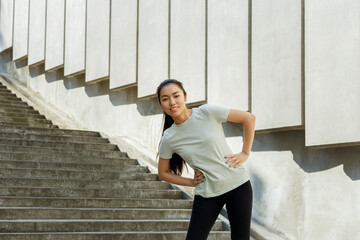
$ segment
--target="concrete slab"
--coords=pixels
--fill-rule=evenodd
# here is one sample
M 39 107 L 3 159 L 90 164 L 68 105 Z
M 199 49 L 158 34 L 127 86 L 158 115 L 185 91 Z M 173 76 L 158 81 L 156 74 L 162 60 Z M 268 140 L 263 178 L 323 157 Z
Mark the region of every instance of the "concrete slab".
M 64 76 L 74 76 L 81 73 L 85 72 L 85 49 L 86 13 L 86 0 L 67 0 L 65 4 L 66 4 L 65 17 L 66 18 L 65 25 L 65 37 L 64 60 Z
M 137 84 L 137 37 L 138 1 L 130 0 L 111 1 L 111 26 L 110 39 L 111 43 L 110 48 L 110 89 L 114 89 L 119 88 L 132 86 Z
M 205 77 L 206 69 L 206 0 L 172 0 L 171 5 L 170 40 L 171 44 L 170 49 L 170 78 L 174 78 L 183 82 L 188 95 L 188 103 L 202 102 L 206 100 L 206 92 L 205 88 L 206 76 Z
M 168 59 L 169 61 L 169 0 L 139 0 L 139 15 L 138 58 L 138 98 L 143 98 L 155 95 L 157 87 L 162 80 L 168 78 L 169 66 Z
M 14 0 L 14 11 L 13 34 L 13 61 L 20 61 L 27 57 L 28 53 L 28 26 L 29 20 L 28 22 L 29 10 L 29 0 Z
M 222 105 L 237 109 L 240 109 L 245 111 L 249 110 L 248 66 L 248 37 L 249 11 L 248 0 L 225 0 L 221 1 L 213 0 L 208 0 L 208 62 L 208 82 L 207 80 L 208 103 Z
M 96 1 L 98 0 L 87 0 L 86 39 L 86 69 L 85 82 L 94 82 L 104 80 L 109 78 L 109 69 L 110 53 L 109 49 L 110 41 L 110 0 Z
M 63 67 L 64 61 L 64 36 L 65 14 L 65 0 L 52 0 L 47 2 L 46 27 L 46 37 L 45 60 L 45 71 L 51 71 Z
M 360 61 L 360 1 L 352 0 L 345 3 L 334 1 L 306 1 L 305 6 L 306 15 L 305 22 L 306 27 L 305 32 L 305 80 L 305 101 L 306 105 L 305 116 L 306 127 L 305 131 L 306 135 L 306 146 L 319 146 L 335 144 L 355 145 L 360 143 L 360 83 L 359 79 L 360 71 L 359 67 Z
M 13 27 L 14 1 L 12 0 L 0 0 L 0 48 L 0 52 L 2 52 L 12 47 L 13 39 Z
M 33 65 L 33 66 L 38 64 L 44 62 L 45 58 L 45 29 L 46 23 L 45 25 L 46 17 L 46 0 L 33 0 L 30 1 L 29 24 L 29 45 L 28 64 L 29 66 Z
M 288 1 L 284 0 L 276 0 L 272 1 L 252 1 L 252 8 L 252 100 L 251 107 L 252 111 L 257 117 L 256 130 L 262 130 L 291 127 L 292 128 L 302 128 L 302 99 L 301 48 L 301 25 L 302 11 L 301 1 L 297 0 Z

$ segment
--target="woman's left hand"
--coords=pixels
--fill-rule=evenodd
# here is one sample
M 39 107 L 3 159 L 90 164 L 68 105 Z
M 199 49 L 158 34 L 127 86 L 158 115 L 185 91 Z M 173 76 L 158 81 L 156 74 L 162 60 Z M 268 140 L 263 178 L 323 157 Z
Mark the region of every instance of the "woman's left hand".
M 250 155 L 244 152 L 243 152 L 236 154 L 232 154 L 228 155 L 225 157 L 226 161 L 226 164 L 230 164 L 229 167 L 233 167 L 236 168 L 240 166 L 242 164 L 248 159 L 249 156 Z

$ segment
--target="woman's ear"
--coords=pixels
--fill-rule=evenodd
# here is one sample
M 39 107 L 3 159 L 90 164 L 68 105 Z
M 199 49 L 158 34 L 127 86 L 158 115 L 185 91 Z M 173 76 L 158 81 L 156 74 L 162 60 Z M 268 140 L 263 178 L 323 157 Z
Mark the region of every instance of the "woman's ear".
M 185 103 L 187 100 L 187 93 L 184 97 Z

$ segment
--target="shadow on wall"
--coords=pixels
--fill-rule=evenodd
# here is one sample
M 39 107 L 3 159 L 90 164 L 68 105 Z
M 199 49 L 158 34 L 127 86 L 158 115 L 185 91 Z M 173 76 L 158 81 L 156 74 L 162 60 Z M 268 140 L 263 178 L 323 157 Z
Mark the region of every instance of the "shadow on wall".
M 3 44 L 3 37 L 0 31 L 0 46 L 4 45 Z M 1 11 L 1 1 L 0 3 L 0 13 Z
M 85 84 L 85 74 L 82 74 L 72 78 L 64 78 L 64 85 L 67 90 L 84 87 L 86 93 L 89 98 L 94 97 L 107 95 L 109 96 L 109 100 L 114 107 L 132 104 L 136 104 L 138 112 L 143 116 L 148 116 L 157 114 L 161 114 L 163 112 L 160 106 L 158 106 L 156 98 L 141 100 L 137 98 L 137 86 L 127 88 L 120 90 L 115 91 L 109 89 L 109 80 L 103 81 L 97 83 L 91 84 Z
M 63 80 L 64 78 L 64 69 L 62 68 L 59 69 L 54 71 L 49 72 L 45 72 L 45 78 L 48 83 L 57 82 L 55 81 Z
M 8 73 L 9 72 L 7 67 L 5 66 L 8 66 L 11 61 L 12 57 L 12 51 L 6 51 L 0 54 L 0 72 L 4 73 Z
M 149 116 L 158 114 L 162 114 L 163 112 L 161 108 L 158 104 L 156 98 L 146 99 L 147 100 L 138 99 L 137 97 L 137 93 L 138 91 L 137 86 L 133 86 L 135 87 L 132 87 L 116 91 L 110 91 L 109 94 L 109 99 L 113 105 L 114 106 L 118 106 L 130 104 L 136 104 L 138 112 L 143 116 Z
M 308 173 L 323 171 L 342 165 L 343 165 L 344 172 L 352 181 L 360 180 L 360 146 L 336 147 L 325 149 L 311 149 L 305 146 L 305 134 L 304 130 L 290 130 L 288 131 L 256 134 L 252 149 L 253 152 L 270 151 L 291 151 L 293 155 L 293 159 L 298 166 L 303 170 Z M 224 126 L 225 135 L 228 137 L 235 136 L 242 136 L 243 133 L 241 124 L 228 124 Z
M 70 78 L 64 78 L 63 81 L 64 87 L 68 90 L 84 87 L 85 85 L 85 74 L 80 74 L 80 75 Z
M 31 77 L 31 78 L 35 78 L 41 75 L 45 74 L 45 65 L 43 62 L 42 64 L 29 68 L 29 73 Z
M 21 69 L 27 66 L 28 64 L 28 59 L 26 58 L 18 62 L 15 62 L 15 65 L 16 69 Z

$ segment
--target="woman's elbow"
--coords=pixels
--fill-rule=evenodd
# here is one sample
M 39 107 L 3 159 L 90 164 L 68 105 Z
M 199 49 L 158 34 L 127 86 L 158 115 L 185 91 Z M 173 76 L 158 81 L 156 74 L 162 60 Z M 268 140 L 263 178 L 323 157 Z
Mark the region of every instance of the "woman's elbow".
M 253 124 L 255 124 L 256 118 L 256 116 L 254 114 L 250 113 L 249 112 L 247 119 L 246 118 L 245 122 Z
M 164 172 L 158 169 L 158 176 L 160 180 L 164 181 L 164 174 L 165 176 Z
M 256 120 L 256 116 L 252 113 L 250 113 L 250 118 L 254 123 Z

